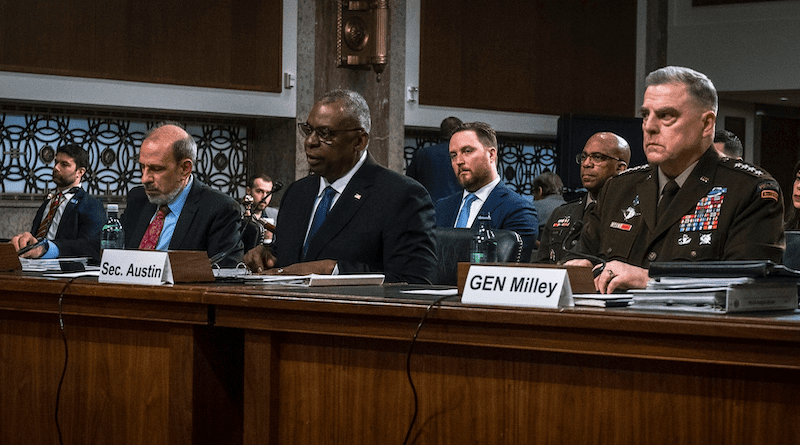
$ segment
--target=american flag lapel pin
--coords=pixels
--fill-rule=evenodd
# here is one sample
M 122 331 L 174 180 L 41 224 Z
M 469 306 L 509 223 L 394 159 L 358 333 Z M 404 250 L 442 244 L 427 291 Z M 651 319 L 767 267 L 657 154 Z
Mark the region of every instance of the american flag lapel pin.
M 360 193 L 356 193 L 355 192 L 354 197 L 356 200 L 360 200 L 361 199 L 361 195 Z

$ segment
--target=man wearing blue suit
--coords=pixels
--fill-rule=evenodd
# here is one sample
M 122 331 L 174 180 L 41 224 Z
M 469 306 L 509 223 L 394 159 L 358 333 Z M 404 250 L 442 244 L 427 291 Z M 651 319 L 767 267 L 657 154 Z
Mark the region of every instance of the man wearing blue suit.
M 45 241 L 42 245 L 22 254 L 26 258 L 89 257 L 93 263 L 100 263 L 100 238 L 102 227 L 105 221 L 105 211 L 101 203 L 80 187 L 83 176 L 89 166 L 89 156 L 86 150 L 76 144 L 68 144 L 58 148 L 53 169 L 53 181 L 56 185 L 55 193 L 38 208 L 31 230 L 12 237 L 11 242 L 17 250 L 40 241 Z
M 465 190 L 440 200 L 436 204 L 436 221 L 438 227 L 463 227 L 467 228 L 475 226 L 478 215 L 490 215 L 492 229 L 507 229 L 516 231 L 523 240 L 522 258 L 529 258 L 536 241 L 538 233 L 538 222 L 536 212 L 530 202 L 508 188 L 501 180 L 497 171 L 497 141 L 495 132 L 489 125 L 481 122 L 463 124 L 452 137 L 448 146 L 453 169 L 461 184 Z
M 314 105 L 306 121 L 297 125 L 304 138 L 305 152 L 311 175 L 292 183 L 283 195 L 271 252 L 263 246 L 257 246 L 245 254 L 245 261 L 251 270 L 275 274 L 384 273 L 386 282 L 430 283 L 436 266 L 433 205 L 424 187 L 414 180 L 378 165 L 367 152 L 371 123 L 368 105 L 358 93 L 346 90 L 335 90 L 326 94 Z

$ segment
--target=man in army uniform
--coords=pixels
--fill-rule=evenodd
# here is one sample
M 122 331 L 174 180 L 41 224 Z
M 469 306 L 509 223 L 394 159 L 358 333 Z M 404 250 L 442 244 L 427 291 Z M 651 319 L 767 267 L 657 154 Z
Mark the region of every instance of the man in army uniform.
M 608 181 L 601 192 L 597 205 L 590 215 L 577 247 L 578 252 L 597 256 L 606 261 L 602 271 L 595 279 L 595 286 L 602 293 L 610 293 L 617 289 L 644 288 L 648 280 L 647 266 L 653 261 L 683 261 L 760 259 L 780 262 L 783 251 L 783 201 L 778 183 L 762 169 L 732 158 L 720 158 L 713 146 L 718 95 L 711 81 L 701 73 L 683 67 L 666 67 L 648 74 L 641 113 L 643 120 L 644 149 L 649 165 L 626 170 Z M 591 264 L 588 260 L 574 259 L 567 264 Z
M 578 200 L 562 205 L 554 210 L 544 227 L 540 242 L 540 246 L 532 262 L 543 263 L 558 263 L 563 259 L 566 249 L 570 249 L 576 245 L 581 232 L 581 228 L 585 223 L 589 213 L 594 207 L 599 193 L 602 187 L 608 179 L 627 168 L 631 156 L 629 145 L 625 139 L 611 132 L 598 132 L 589 138 L 583 150 L 576 158 L 576 162 L 580 165 L 581 179 L 583 186 L 589 191 Z

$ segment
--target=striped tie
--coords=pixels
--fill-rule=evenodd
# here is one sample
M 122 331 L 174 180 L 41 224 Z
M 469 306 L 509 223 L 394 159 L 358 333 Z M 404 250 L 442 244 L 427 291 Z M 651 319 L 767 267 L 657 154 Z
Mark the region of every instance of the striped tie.
M 44 238 L 47 234 L 49 230 L 53 218 L 64 197 L 60 191 L 56 196 L 52 198 L 50 208 L 47 214 L 40 224 L 36 234 L 36 238 L 40 240 Z
M 324 189 L 323 195 L 314 214 L 310 228 L 305 242 L 303 246 L 303 254 L 304 260 L 307 253 L 310 242 L 312 238 L 320 228 L 328 213 L 333 199 L 336 194 L 336 190 L 329 186 Z
M 170 211 L 169 207 L 163 204 L 159 209 L 154 218 L 151 222 L 140 243 L 139 249 L 144 250 L 154 250 L 157 245 L 163 228 L 165 217 Z
M 476 194 L 470 193 L 464 198 L 462 207 L 458 215 L 455 227 L 458 228 L 466 228 L 468 223 L 472 204 L 477 198 Z

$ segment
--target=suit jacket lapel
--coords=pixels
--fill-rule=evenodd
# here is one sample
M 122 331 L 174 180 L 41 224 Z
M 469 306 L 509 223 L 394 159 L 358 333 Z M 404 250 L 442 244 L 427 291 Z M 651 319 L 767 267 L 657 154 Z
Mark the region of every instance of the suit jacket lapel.
M 658 194 L 657 170 L 653 169 L 651 173 L 644 182 L 638 184 L 636 188 L 639 201 L 639 210 L 641 213 L 644 221 L 650 232 L 656 231 L 656 221 Z
M 82 189 L 79 189 L 72 197 L 68 202 L 61 216 L 58 227 L 56 237 L 60 233 L 65 224 L 61 224 L 69 221 L 72 213 L 80 202 L 86 192 Z
M 330 211 L 309 247 L 306 258 L 315 258 L 329 242 L 341 232 L 355 215 L 363 203 L 369 198 L 370 190 L 374 182 L 373 170 L 378 166 L 369 154 L 366 161 L 351 179 L 347 186 Z
M 186 200 L 176 223 L 171 240 L 168 248 L 172 250 L 180 249 L 192 225 L 192 223 L 198 210 L 202 191 L 202 185 L 197 178 L 193 178 L 192 185 Z
M 302 261 L 302 248 L 311 219 L 311 212 L 315 201 L 319 193 L 319 180 L 318 176 L 312 176 L 313 180 L 304 179 L 290 186 L 299 188 L 295 196 L 293 189 L 292 200 L 297 199 L 297 204 L 290 207 L 282 208 L 278 218 L 278 232 L 275 238 L 276 248 L 280 249 L 279 256 L 280 262 L 284 265 Z M 295 225 L 289 229 L 283 226 Z
M 495 210 L 503 203 L 504 199 L 508 193 L 508 190 L 501 180 L 490 193 L 486 201 L 480 209 L 478 215 L 488 215 L 494 218 L 496 213 Z M 478 218 L 476 216 L 471 227 L 475 228 L 478 227 Z

